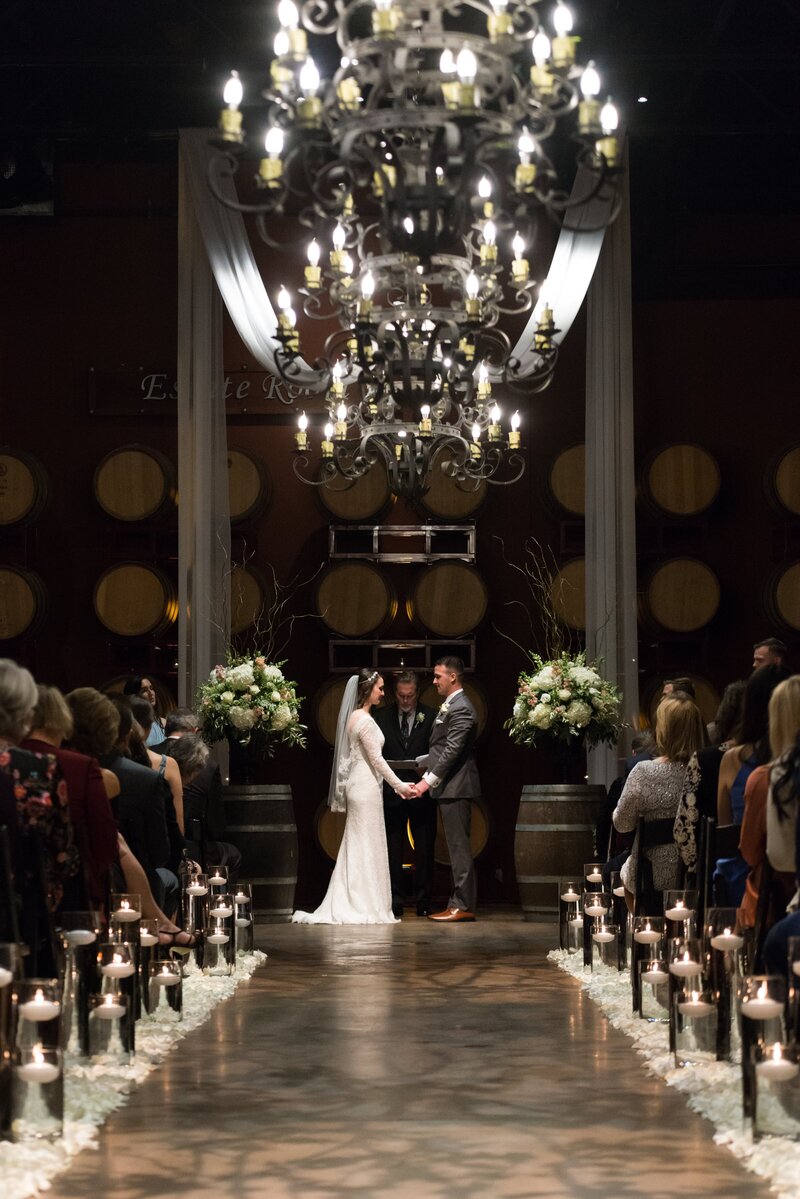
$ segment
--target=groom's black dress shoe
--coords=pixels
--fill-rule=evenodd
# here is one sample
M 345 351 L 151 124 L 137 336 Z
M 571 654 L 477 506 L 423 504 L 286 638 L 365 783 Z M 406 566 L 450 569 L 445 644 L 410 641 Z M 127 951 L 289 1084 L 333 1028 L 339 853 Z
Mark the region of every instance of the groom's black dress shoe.
M 393 905 L 392 909 L 394 917 L 398 919 L 402 919 L 404 913 L 404 909 L 403 905 Z
M 416 908 L 417 916 L 422 917 L 429 916 L 432 910 L 429 903 L 418 903 Z

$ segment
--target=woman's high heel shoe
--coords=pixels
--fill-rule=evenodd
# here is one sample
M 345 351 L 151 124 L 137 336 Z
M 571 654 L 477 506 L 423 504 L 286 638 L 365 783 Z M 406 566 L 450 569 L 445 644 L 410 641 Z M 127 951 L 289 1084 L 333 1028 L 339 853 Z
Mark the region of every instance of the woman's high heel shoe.
M 184 930 L 177 930 L 173 932 L 160 930 L 158 934 L 160 946 L 169 950 L 170 954 L 186 955 L 200 944 L 201 932 L 188 932 Z

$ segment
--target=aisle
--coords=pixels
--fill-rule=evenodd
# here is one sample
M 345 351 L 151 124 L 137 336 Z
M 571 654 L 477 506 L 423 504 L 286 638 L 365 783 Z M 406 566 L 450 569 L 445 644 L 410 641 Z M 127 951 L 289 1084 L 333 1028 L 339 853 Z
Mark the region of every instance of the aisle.
M 98 1153 L 83 1153 L 49 1193 L 49 1199 L 112 1195 L 117 1199 L 285 1199 L 337 1199 L 342 1195 L 372 1199 L 534 1199 L 718 1197 L 759 1199 L 769 1193 L 724 1150 L 712 1144 L 710 1126 L 687 1110 L 681 1097 L 647 1075 L 626 1038 L 612 1030 L 575 982 L 545 960 L 553 933 L 512 916 L 445 928 L 411 916 L 394 928 L 266 927 L 259 943 L 270 955 L 268 965 L 183 1044 L 108 1123 Z

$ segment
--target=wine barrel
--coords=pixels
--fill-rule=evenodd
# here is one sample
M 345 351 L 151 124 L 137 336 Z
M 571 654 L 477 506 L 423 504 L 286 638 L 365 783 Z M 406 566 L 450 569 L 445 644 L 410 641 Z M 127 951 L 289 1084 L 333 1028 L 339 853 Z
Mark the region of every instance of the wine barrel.
M 783 515 L 800 516 L 800 445 L 794 445 L 780 452 L 771 462 L 766 475 L 765 484 L 768 497 L 775 508 Z
M 378 463 L 372 467 L 360 478 L 350 485 L 339 475 L 316 489 L 321 501 L 327 510 L 339 520 L 359 522 L 375 517 L 385 509 L 392 499 L 386 470 Z
M 471 813 L 470 840 L 473 859 L 477 860 L 485 850 L 489 842 L 492 829 L 492 819 L 491 812 L 485 800 L 481 796 L 471 799 Z M 434 859 L 437 863 L 450 866 L 451 862 L 440 807 L 437 811 L 437 827 L 434 851 Z
M 110 632 L 126 637 L 142 637 L 161 634 L 176 621 L 178 614 L 178 602 L 176 590 L 169 578 L 158 568 L 138 562 L 122 562 L 106 570 L 94 587 L 94 609 L 98 619 Z
M 477 737 L 481 736 L 486 727 L 488 719 L 488 697 L 485 689 L 481 683 L 471 676 L 464 678 L 463 687 L 476 712 L 477 722 Z M 438 710 L 442 702 L 434 686 L 430 684 L 421 690 L 419 698 L 421 703 Z
M 433 461 L 429 481 L 429 488 L 422 499 L 422 505 L 432 516 L 449 521 L 458 522 L 472 516 L 485 502 L 489 487 L 485 480 L 479 481 L 477 486 L 471 481 L 460 483 L 441 468 L 450 461 L 452 456 L 449 449 L 444 448 Z
M 765 586 L 763 593 L 763 608 L 768 619 L 773 623 L 793 633 L 800 631 L 800 562 L 795 562 L 774 573 Z
M 270 603 L 271 589 L 259 571 L 252 567 L 234 566 L 230 574 L 231 608 L 231 634 L 238 634 L 261 622 Z
M 716 615 L 720 599 L 720 584 L 714 571 L 706 564 L 696 559 L 682 557 L 672 559 L 657 566 L 650 575 L 640 607 L 640 616 L 643 623 L 678 633 L 693 632 L 707 625 Z
M 688 671 L 674 670 L 667 677 L 685 677 L 691 679 L 695 692 L 695 701 L 701 713 L 705 725 L 714 720 L 720 700 L 720 693 L 708 679 Z M 643 688 L 642 703 L 642 710 L 646 717 L 645 723 L 654 729 L 658 705 L 662 697 L 663 676 Z
M 397 611 L 397 599 L 387 578 L 371 563 L 360 561 L 349 561 L 332 566 L 321 578 L 316 588 L 316 607 L 323 621 L 329 629 L 344 636 L 357 638 L 366 636 L 393 619 Z
M 550 590 L 550 598 L 557 617 L 570 628 L 581 630 L 585 628 L 586 620 L 586 597 L 585 558 L 581 557 L 565 563 L 552 579 Z
M 556 457 L 548 475 L 549 493 L 559 508 L 574 516 L 585 517 L 585 443 L 580 443 L 566 449 Z
M 516 826 L 514 851 L 516 874 L 524 918 L 530 920 L 552 915 L 558 908 L 557 884 L 562 876 L 580 877 L 584 863 L 595 859 L 594 835 L 605 796 L 605 787 L 574 784 L 525 786 L 522 791 Z
M 131 523 L 162 517 L 175 508 L 177 501 L 177 491 L 174 468 L 168 459 L 158 450 L 143 445 L 133 444 L 120 447 L 107 454 L 96 468 L 93 481 L 93 491 L 96 501 L 105 513 L 116 520 Z
M 346 817 L 346 812 L 334 812 L 327 806 L 327 801 L 323 800 L 318 807 L 314 819 L 314 836 L 315 840 L 326 857 L 332 861 L 336 861 L 344 832 Z
M 0 528 L 32 523 L 39 518 L 46 505 L 48 497 L 48 481 L 44 468 L 38 460 L 25 452 L 9 446 L 1 446 L 0 451 Z
M 476 568 L 459 561 L 439 561 L 424 568 L 414 586 L 408 608 L 410 617 L 436 637 L 457 638 L 471 632 L 484 618 L 488 605 L 488 588 Z
M 32 571 L 20 567 L 0 566 L 0 641 L 8 640 L 33 634 L 41 624 L 47 609 L 47 598 L 45 586 L 39 575 Z
M 270 922 L 284 922 L 290 919 L 294 906 L 298 860 L 298 841 L 291 787 L 287 785 L 251 785 L 226 785 L 223 793 L 226 818 L 226 835 L 242 852 L 241 881 L 252 883 L 255 912 Z
M 646 465 L 642 488 L 643 501 L 658 515 L 676 518 L 694 517 L 707 510 L 717 498 L 720 486 L 720 470 L 716 459 L 704 448 L 695 444 L 681 443 L 669 446 L 654 455 Z
M 270 496 L 270 487 L 266 468 L 263 462 L 249 451 L 239 448 L 228 449 L 227 457 L 230 518 L 232 523 L 241 523 L 261 515 L 267 506 Z
M 317 691 L 314 701 L 314 722 L 321 736 L 332 747 L 335 743 L 335 739 L 338 716 L 344 692 L 349 676 L 345 674 L 338 674 L 329 678 Z

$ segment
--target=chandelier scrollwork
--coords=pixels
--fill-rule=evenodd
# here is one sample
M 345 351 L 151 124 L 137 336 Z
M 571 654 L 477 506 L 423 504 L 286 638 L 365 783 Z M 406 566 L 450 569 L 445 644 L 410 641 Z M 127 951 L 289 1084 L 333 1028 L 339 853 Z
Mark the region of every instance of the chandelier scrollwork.
M 247 204 L 227 199 L 220 176 L 235 174 L 246 151 L 240 110 L 243 88 L 235 71 L 228 82 L 208 180 L 219 201 L 254 215 L 263 240 L 281 249 L 270 222 L 293 213 L 309 235 L 304 282 L 296 292 L 307 320 L 336 323 L 313 367 L 313 387 L 326 393 L 329 420 L 321 444 L 322 470 L 306 478 L 310 449 L 308 422 L 301 416 L 295 470 L 304 481 L 323 484 L 338 476 L 354 480 L 379 463 L 386 470 L 393 490 L 416 498 L 428 489 L 431 470 L 442 469 L 465 486 L 516 481 L 524 471 L 517 414 L 506 431 L 491 388 L 498 383 L 535 393 L 549 384 L 558 357 L 554 313 L 529 272 L 538 217 L 545 214 L 566 227 L 595 198 L 606 200 L 604 225 L 615 217 L 619 171 L 615 107 L 599 100 L 600 80 L 594 65 L 577 66 L 571 14 L 562 0 L 554 3 L 552 40 L 540 20 L 541 0 L 458 0 L 437 4 L 405 0 L 309 0 L 299 10 L 292 0 L 281 0 L 267 98 L 267 128 L 256 176 L 257 198 Z M 284 286 L 279 292 L 276 363 L 286 381 L 309 376 L 300 352 L 295 305 Z M 565 188 L 543 146 L 561 125 L 568 125 L 585 188 Z M 533 312 L 533 341 L 522 365 L 499 323 Z M 325 83 L 309 51 L 309 35 L 335 37 L 341 61 Z

